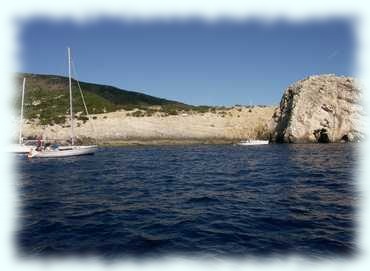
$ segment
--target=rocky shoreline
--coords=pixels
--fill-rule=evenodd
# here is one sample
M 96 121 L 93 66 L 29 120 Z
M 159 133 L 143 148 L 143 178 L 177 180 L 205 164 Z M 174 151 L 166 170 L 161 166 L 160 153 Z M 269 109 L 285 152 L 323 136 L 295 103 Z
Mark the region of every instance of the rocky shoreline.
M 204 112 L 177 112 L 173 115 L 164 115 L 158 112 L 148 116 L 136 109 L 130 111 L 124 110 L 93 115 L 87 120 L 75 119 L 75 133 L 77 140 L 83 143 L 97 143 L 101 145 L 151 145 L 198 144 L 228 144 L 237 142 L 244 139 L 268 139 L 272 142 L 279 143 L 327 143 L 360 141 L 363 136 L 359 123 L 364 110 L 360 105 L 360 91 L 353 78 L 333 75 L 319 75 L 306 78 L 291 85 L 284 92 L 279 106 L 237 106 Z M 70 123 L 41 125 L 37 120 L 24 122 L 24 138 L 33 138 L 40 136 L 47 140 L 67 141 L 70 137 Z
M 178 139 L 157 139 L 135 140 L 114 140 L 110 141 L 108 140 L 100 142 L 98 140 L 97 144 L 101 146 L 112 147 L 135 146 L 162 146 L 185 145 L 227 145 L 234 144 L 238 142 L 237 140 L 223 139 L 213 139 L 205 139 L 204 140 L 198 139 L 192 139 L 194 140 L 188 139 L 184 140 Z
M 242 139 L 251 138 L 263 138 L 268 139 L 270 132 L 268 129 L 268 124 L 276 107 L 246 107 L 241 106 L 228 109 L 221 109 L 213 112 L 199 113 L 181 113 L 177 115 L 169 116 L 163 116 L 160 114 L 155 114 L 151 116 L 142 116 L 138 117 L 132 116 L 132 112 L 123 110 L 109 113 L 92 115 L 89 120 L 85 121 L 76 120 L 75 127 L 75 134 L 78 140 L 85 143 L 93 143 L 95 138 L 99 144 L 119 145 L 140 144 L 156 144 L 159 142 L 166 142 L 166 144 L 210 143 L 215 144 L 236 142 Z M 28 122 L 24 126 L 24 134 L 25 138 L 34 138 L 41 135 L 45 139 L 50 140 L 67 141 L 70 137 L 70 130 L 69 123 L 58 125 L 40 125 L 36 122 Z

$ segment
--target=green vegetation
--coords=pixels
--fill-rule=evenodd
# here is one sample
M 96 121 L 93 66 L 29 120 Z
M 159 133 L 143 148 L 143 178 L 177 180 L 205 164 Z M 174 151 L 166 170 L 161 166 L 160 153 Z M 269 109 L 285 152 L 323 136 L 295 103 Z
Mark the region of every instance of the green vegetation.
M 188 112 L 192 111 L 197 112 L 204 113 L 214 109 L 208 106 L 193 106 L 178 102 L 155 97 L 141 93 L 119 89 L 111 86 L 80 82 L 88 109 L 90 114 L 96 114 L 112 112 L 119 110 L 137 110 L 129 115 L 138 117 L 147 116 L 151 116 L 158 112 L 162 112 L 164 116 L 173 115 L 177 115 L 183 112 Z M 52 124 L 62 124 L 69 118 L 69 101 L 68 78 L 60 76 L 31 74 L 18 74 L 17 79 L 20 87 L 23 77 L 27 78 L 24 110 L 25 118 L 32 120 L 38 119 L 41 125 Z M 88 120 L 85 114 L 81 96 L 76 81 L 72 80 L 73 102 L 73 110 L 79 120 L 85 122 Z M 17 104 L 18 109 L 20 105 L 20 95 L 18 95 Z
M 124 90 L 115 87 L 84 82 L 80 82 L 88 109 L 90 114 L 97 114 L 113 112 L 119 110 L 124 110 L 131 111 L 126 116 L 140 117 L 152 116 L 156 114 L 163 117 L 184 114 L 201 113 L 199 114 L 209 113 L 218 114 L 222 117 L 230 116 L 233 114 L 225 112 L 234 107 L 217 106 L 213 107 L 204 105 L 194 106 L 175 101 L 168 100 L 148 95 L 138 92 Z M 64 124 L 69 117 L 69 90 L 67 77 L 51 75 L 25 74 L 17 74 L 18 85 L 21 86 L 21 82 L 24 76 L 27 78 L 24 110 L 25 118 L 29 120 L 39 120 L 40 125 L 45 125 Z M 74 79 L 72 82 L 73 100 L 73 110 L 77 119 L 85 123 L 88 119 L 85 114 L 82 100 L 77 83 Z M 17 109 L 20 109 L 20 86 L 17 102 Z M 235 105 L 237 111 L 242 112 L 241 105 Z M 254 106 L 245 106 L 251 113 Z M 92 119 L 99 119 L 102 117 L 93 116 Z
M 138 117 L 144 117 L 145 116 L 145 112 L 141 111 L 142 110 L 138 110 L 136 111 L 135 111 L 130 114 L 128 114 L 129 116 Z

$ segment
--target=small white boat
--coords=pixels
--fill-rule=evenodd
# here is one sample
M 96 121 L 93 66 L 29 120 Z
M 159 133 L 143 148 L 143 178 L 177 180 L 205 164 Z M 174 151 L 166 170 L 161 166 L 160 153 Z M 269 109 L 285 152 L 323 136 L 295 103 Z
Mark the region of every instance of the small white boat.
M 241 141 L 235 144 L 238 145 L 242 146 L 259 145 L 264 145 L 269 144 L 269 141 L 267 140 L 245 140 Z
M 38 151 L 36 149 L 32 149 L 28 154 L 28 158 L 38 157 L 41 158 L 57 158 L 64 157 L 77 156 L 94 154 L 96 151 L 98 147 L 97 145 L 92 145 L 88 146 L 61 146 L 57 148 L 53 149 L 49 147 L 44 150 Z

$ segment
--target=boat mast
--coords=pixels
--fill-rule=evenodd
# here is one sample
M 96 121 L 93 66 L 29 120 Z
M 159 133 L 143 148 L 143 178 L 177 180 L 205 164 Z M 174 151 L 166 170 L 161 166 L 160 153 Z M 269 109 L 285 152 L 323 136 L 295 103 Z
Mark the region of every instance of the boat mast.
M 22 144 L 22 137 L 23 115 L 24 99 L 25 87 L 26 79 L 24 76 L 23 80 L 22 93 L 21 106 L 20 121 L 19 138 L 19 144 Z
M 72 88 L 71 71 L 71 54 L 69 46 L 68 49 L 68 63 L 69 81 L 69 85 L 70 103 L 70 117 L 71 135 L 71 145 L 74 145 L 74 130 L 73 117 L 73 113 L 72 96 Z

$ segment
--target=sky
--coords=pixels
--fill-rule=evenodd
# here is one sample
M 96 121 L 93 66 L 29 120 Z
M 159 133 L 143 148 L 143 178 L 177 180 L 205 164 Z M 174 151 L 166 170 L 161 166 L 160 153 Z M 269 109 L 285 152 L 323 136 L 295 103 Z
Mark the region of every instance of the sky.
M 354 59 L 356 47 L 353 22 L 345 19 L 330 19 L 318 21 L 288 22 L 283 20 L 270 23 L 256 20 L 246 20 L 241 22 L 223 21 L 208 23 L 201 20 L 176 21 L 136 21 L 101 19 L 82 24 L 70 21 L 57 21 L 33 18 L 21 22 L 19 36 L 21 48 L 19 54 L 20 72 L 63 75 L 68 75 L 67 47 L 71 47 L 73 61 L 76 67 L 76 78 L 81 81 L 110 85 L 124 89 L 196 105 L 221 105 L 228 106 L 239 104 L 277 105 L 280 101 L 284 89 L 296 81 L 315 74 L 332 73 L 339 75 L 353 76 L 355 71 L 355 63 Z

